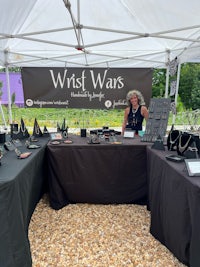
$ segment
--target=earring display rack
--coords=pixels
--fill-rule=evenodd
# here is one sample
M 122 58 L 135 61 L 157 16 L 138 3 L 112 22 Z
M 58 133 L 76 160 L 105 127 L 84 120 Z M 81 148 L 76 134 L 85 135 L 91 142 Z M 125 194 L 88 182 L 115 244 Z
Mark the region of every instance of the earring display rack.
M 156 98 L 150 100 L 149 111 L 149 117 L 147 121 L 145 133 L 141 139 L 142 142 L 155 142 L 159 136 L 162 138 L 164 137 L 166 133 L 169 115 L 170 109 L 171 100 L 167 98 Z

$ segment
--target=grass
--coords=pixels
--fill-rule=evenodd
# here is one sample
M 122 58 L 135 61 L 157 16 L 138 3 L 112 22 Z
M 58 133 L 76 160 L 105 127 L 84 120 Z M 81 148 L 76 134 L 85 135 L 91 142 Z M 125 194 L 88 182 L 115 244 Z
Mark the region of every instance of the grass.
M 78 127 L 82 128 L 87 127 L 87 128 L 107 126 L 112 127 L 121 127 L 124 114 L 124 110 L 104 110 L 82 109 L 67 109 L 45 108 L 24 108 L 12 107 L 12 116 L 13 122 L 20 123 L 22 117 L 26 126 L 33 126 L 36 117 L 40 126 L 52 127 L 56 127 L 57 123 L 61 124 L 65 118 L 67 124 L 70 128 L 74 128 Z M 4 114 L 7 123 L 9 121 L 8 110 L 4 106 Z M 2 118 L 0 118 L 0 124 L 3 124 Z
M 46 126 L 47 128 L 51 127 L 53 128 L 57 126 L 57 123 L 61 125 L 64 119 L 69 128 L 92 128 L 105 126 L 114 127 L 121 127 L 124 115 L 124 109 L 118 110 L 105 110 L 83 109 L 67 109 L 45 108 L 19 108 L 13 105 L 12 112 L 12 116 L 13 122 L 20 124 L 21 117 L 23 119 L 27 127 L 33 127 L 35 118 L 36 118 L 41 128 L 42 127 Z M 176 117 L 175 125 L 195 125 L 196 127 L 200 125 L 200 111 L 179 112 Z M 3 110 L 5 119 L 7 124 L 9 124 L 9 118 L 8 111 L 7 107 L 3 106 Z M 170 113 L 168 123 L 169 126 L 172 125 L 172 120 L 173 122 L 171 111 Z M 0 125 L 4 124 L 2 116 L 0 116 Z

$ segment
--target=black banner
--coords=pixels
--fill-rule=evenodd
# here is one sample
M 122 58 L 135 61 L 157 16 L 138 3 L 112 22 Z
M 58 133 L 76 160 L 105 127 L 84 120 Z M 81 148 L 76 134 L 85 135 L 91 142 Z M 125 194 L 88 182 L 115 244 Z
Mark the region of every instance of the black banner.
M 133 69 L 131 68 L 125 68 L 121 69 L 117 68 L 55 68 L 22 68 L 22 79 L 23 85 L 25 106 L 29 107 L 68 108 L 104 109 L 119 109 L 127 107 L 126 96 L 127 92 L 134 89 L 140 90 L 144 97 L 147 107 L 149 103 L 152 91 L 152 69 L 142 68 Z

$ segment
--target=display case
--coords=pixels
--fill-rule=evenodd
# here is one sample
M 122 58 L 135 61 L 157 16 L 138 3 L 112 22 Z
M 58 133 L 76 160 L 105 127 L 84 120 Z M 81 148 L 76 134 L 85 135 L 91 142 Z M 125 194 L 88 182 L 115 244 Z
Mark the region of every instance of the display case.
M 167 98 L 153 98 L 150 100 L 149 111 L 149 117 L 147 121 L 145 133 L 141 139 L 141 141 L 146 142 L 155 142 L 159 136 L 160 137 L 162 138 L 164 137 L 166 133 L 169 115 L 170 107 L 171 100 Z

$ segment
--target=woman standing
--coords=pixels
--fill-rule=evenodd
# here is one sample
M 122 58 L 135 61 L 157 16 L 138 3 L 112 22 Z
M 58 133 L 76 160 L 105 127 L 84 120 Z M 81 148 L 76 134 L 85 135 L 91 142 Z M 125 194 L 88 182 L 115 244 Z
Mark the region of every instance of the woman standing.
M 142 130 L 142 124 L 145 117 L 145 120 L 149 119 L 148 118 L 148 111 L 146 106 L 145 105 L 144 98 L 140 91 L 136 90 L 131 90 L 133 91 L 129 91 L 126 98 L 127 98 L 128 107 L 125 109 L 124 116 L 124 120 L 122 126 L 122 135 L 124 135 L 125 128 L 126 129 L 134 130 L 137 135 L 138 133 L 138 131 Z

